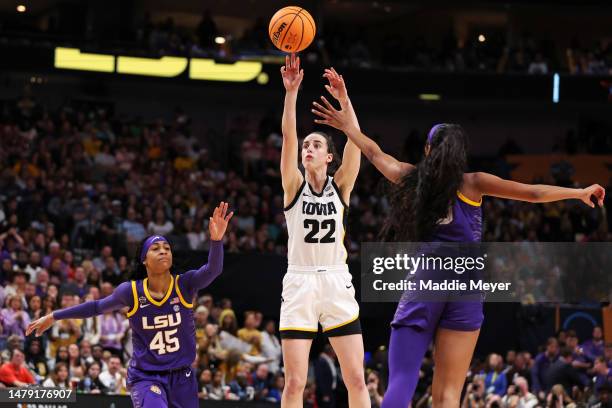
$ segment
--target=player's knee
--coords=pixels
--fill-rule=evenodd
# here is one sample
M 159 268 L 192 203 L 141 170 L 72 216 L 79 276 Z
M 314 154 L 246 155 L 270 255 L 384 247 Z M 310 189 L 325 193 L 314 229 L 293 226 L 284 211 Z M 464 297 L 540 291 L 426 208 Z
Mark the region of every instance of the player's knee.
M 349 391 L 354 392 L 360 392 L 366 388 L 363 371 L 361 370 L 353 370 L 350 374 L 346 375 L 343 374 L 343 380 L 345 384 Z
M 288 374 L 285 380 L 285 386 L 283 392 L 287 393 L 293 396 L 297 395 L 301 395 L 304 391 L 306 384 L 307 380 L 305 376 L 295 375 Z
M 434 390 L 432 394 L 432 403 L 433 407 L 439 408 L 454 407 L 458 407 L 460 400 L 460 393 L 446 387 L 440 387 L 440 390 Z

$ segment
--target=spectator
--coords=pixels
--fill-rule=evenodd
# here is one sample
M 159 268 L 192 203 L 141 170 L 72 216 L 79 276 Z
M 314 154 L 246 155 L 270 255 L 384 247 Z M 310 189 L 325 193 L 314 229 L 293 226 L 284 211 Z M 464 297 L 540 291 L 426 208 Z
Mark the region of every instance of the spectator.
M 573 356 L 573 352 L 570 347 L 565 347 L 561 352 L 559 359 L 550 365 L 547 371 L 545 383 L 550 385 L 549 390 L 554 387 L 551 385 L 562 386 L 566 393 L 571 394 L 573 386 L 578 386 L 581 388 L 586 385 L 583 378 L 582 378 L 577 370 L 572 366 Z M 554 395 L 558 395 L 558 393 L 553 392 Z
M 104 349 L 110 350 L 112 354 L 120 355 L 122 352 L 122 341 L 125 335 L 123 328 L 122 322 L 124 319 L 119 313 L 113 312 L 108 312 L 100 316 L 100 324 L 101 328 L 100 335 L 100 343 Z
M 236 373 L 235 379 L 229 383 L 230 393 L 228 399 L 244 401 L 249 401 L 253 400 L 254 396 L 254 388 L 248 385 L 247 372 L 243 367 L 239 367 Z
M 607 366 L 605 358 L 601 356 L 595 358 L 593 373 L 596 376 L 593 378 L 594 386 L 594 390 L 595 394 L 598 394 L 600 389 L 605 385 L 612 381 L 612 369 Z
M 224 376 L 222 371 L 218 370 L 214 372 L 213 377 L 212 384 L 207 390 L 208 399 L 215 400 L 223 400 L 225 395 L 224 388 Z
M 315 380 L 316 384 L 315 388 L 317 405 L 322 408 L 328 407 L 331 408 L 335 407 L 336 403 L 335 398 L 335 392 L 338 381 L 338 373 L 335 362 L 336 358 L 335 353 L 331 345 L 327 344 L 324 347 L 322 352 L 314 364 Z
M 562 385 L 556 383 L 551 389 L 547 396 L 546 401 L 548 408 L 562 408 L 567 406 L 571 403 L 574 407 L 573 401 L 568 394 Z
M 52 373 L 52 374 L 47 377 L 42 384 L 43 387 L 50 387 L 69 388 L 70 386 L 68 379 L 69 372 L 66 364 L 64 362 L 56 364 Z
M 53 365 L 54 368 L 57 364 L 62 363 L 66 364 L 67 368 L 69 368 L 69 360 L 68 347 L 66 346 L 61 346 L 57 348 L 57 351 L 55 355 L 55 359 Z
M 267 401 L 280 404 L 282 398 L 282 394 L 285 384 L 285 376 L 281 373 L 277 373 L 274 377 L 272 381 L 272 385 L 269 392 L 268 396 Z
M 18 295 L 12 295 L 8 301 L 8 307 L 2 310 L 0 316 L 0 320 L 2 321 L 4 336 L 16 335 L 22 338 L 25 338 L 25 331 L 30 322 L 30 318 L 27 312 L 22 309 L 22 298 Z
M 212 389 L 212 383 L 213 385 L 212 376 L 212 371 L 207 368 L 201 371 L 198 383 L 199 388 L 198 397 L 201 399 L 209 399 L 209 393 Z M 211 400 L 215 398 L 210 398 Z
M 39 382 L 47 376 L 49 372 L 42 338 L 33 338 L 35 339 L 30 339 L 26 351 L 26 364 L 28 368 L 36 377 L 36 382 Z
M 558 359 L 559 347 L 557 339 L 553 337 L 548 339 L 545 352 L 541 353 L 536 356 L 531 375 L 532 376 L 533 392 L 538 393 L 549 390 L 553 384 L 547 383 L 547 375 L 549 367 Z
M 515 377 L 514 383 L 518 389 L 518 395 L 519 399 L 518 401 L 517 408 L 534 408 L 539 402 L 536 396 L 529 391 L 528 383 L 525 377 Z
M 237 331 L 238 338 L 252 346 L 249 352 L 252 355 L 261 355 L 261 349 L 262 335 L 260 331 L 256 327 L 256 315 L 254 311 L 249 311 L 245 313 L 245 327 Z
M 77 391 L 82 393 L 101 394 L 107 394 L 108 390 L 100 380 L 99 376 L 100 372 L 100 364 L 95 361 L 87 366 L 87 373 L 83 379 L 83 380 L 78 383 Z
M 275 323 L 272 319 L 266 322 L 264 329 L 261 333 L 261 343 L 262 355 L 268 359 L 269 370 L 272 374 L 276 374 L 280 367 L 280 363 L 282 352 L 280 341 L 275 335 L 276 331 Z
M 505 374 L 507 384 L 516 384 L 515 379 L 519 377 L 530 378 L 531 376 L 526 356 L 524 352 L 520 352 L 515 355 L 513 364 L 508 369 Z
M 255 371 L 252 375 L 251 383 L 254 389 L 254 399 L 258 401 L 267 400 L 268 396 L 270 392 L 270 374 L 268 365 L 264 363 L 258 365 Z
M 506 376 L 502 373 L 503 367 L 503 358 L 499 355 L 494 353 L 489 355 L 487 362 L 488 367 L 485 371 L 485 388 L 487 394 L 493 393 L 499 396 L 503 396 L 505 394 L 507 386 Z
M 174 229 L 173 223 L 167 220 L 163 210 L 158 208 L 155 213 L 155 220 L 148 223 L 147 229 L 149 234 L 160 235 L 167 235 L 171 234 Z
M 597 356 L 604 356 L 605 342 L 604 344 L 602 328 L 599 326 L 594 326 L 592 333 L 592 339 L 587 340 L 583 343 L 582 348 L 585 356 L 593 362 Z
M 74 377 L 78 377 L 85 372 L 85 368 L 82 359 L 81 359 L 79 347 L 75 344 L 70 344 L 67 349 L 68 351 L 68 367 L 70 374 Z
M 29 384 L 35 384 L 35 380 L 34 377 L 25 364 L 25 354 L 20 349 L 16 348 L 10 352 L 10 361 L 3 364 L 0 368 L 0 382 L 11 387 L 25 387 Z
M 375 371 L 370 371 L 367 375 L 367 387 L 370 397 L 371 406 L 374 408 L 381 408 L 384 393 L 384 389 L 382 387 L 378 373 Z
M 43 316 L 42 303 L 41 297 L 37 295 L 30 297 L 28 308 L 28 315 L 31 321 L 35 320 Z
M 107 365 L 107 369 L 102 371 L 99 377 L 100 381 L 106 388 L 109 394 L 125 394 L 127 389 L 125 369 L 121 366 L 121 360 L 118 356 L 114 355 L 109 358 Z

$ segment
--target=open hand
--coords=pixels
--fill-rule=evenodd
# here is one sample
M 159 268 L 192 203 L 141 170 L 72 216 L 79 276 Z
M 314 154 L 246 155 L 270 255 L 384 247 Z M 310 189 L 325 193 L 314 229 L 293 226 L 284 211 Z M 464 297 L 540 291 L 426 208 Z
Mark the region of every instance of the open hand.
M 284 85 L 287 92 L 295 92 L 298 90 L 303 78 L 304 74 L 302 69 L 300 69 L 300 58 L 293 53 L 289 56 L 286 56 L 286 60 L 285 64 L 281 69 L 281 73 Z
M 335 109 L 325 97 L 321 96 L 321 100 L 325 106 L 323 106 L 317 102 L 313 102 L 313 107 L 312 112 L 320 118 L 315 120 L 315 123 L 328 125 L 342 131 L 346 130 L 352 124 L 353 120 L 348 108 L 340 110 Z
M 232 217 L 234 213 L 233 211 L 228 214 L 227 215 L 228 203 L 222 201 L 219 206 L 214 209 L 213 216 L 209 218 L 209 228 L 210 236 L 211 240 L 216 241 L 220 241 L 223 237 L 227 228 L 228 222 Z
M 348 99 L 348 95 L 345 83 L 342 76 L 337 73 L 333 67 L 329 69 L 325 69 L 323 76 L 329 81 L 329 85 L 324 85 L 328 92 L 337 100 L 343 104 Z
M 29 336 L 34 330 L 37 338 L 45 331 L 51 327 L 55 322 L 52 312 L 43 317 L 38 319 L 34 321 L 29 324 L 26 330 L 26 336 Z

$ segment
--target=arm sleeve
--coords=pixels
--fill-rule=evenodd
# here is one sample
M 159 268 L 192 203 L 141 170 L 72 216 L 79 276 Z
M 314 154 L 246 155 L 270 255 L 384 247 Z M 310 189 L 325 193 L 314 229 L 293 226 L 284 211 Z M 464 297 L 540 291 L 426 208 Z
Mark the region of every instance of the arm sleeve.
M 82 304 L 59 310 L 53 312 L 53 316 L 56 320 L 80 318 L 86 318 L 105 313 L 106 312 L 120 309 L 125 306 L 132 307 L 133 305 L 133 297 L 131 287 L 131 282 L 122 282 L 111 295 L 99 300 L 86 302 Z
M 222 241 L 211 241 L 208 259 L 208 263 L 196 270 L 192 270 L 180 275 L 179 285 L 181 286 L 182 292 L 186 294 L 189 298 L 193 297 L 199 289 L 206 287 L 217 277 L 221 274 L 223 267 L 224 250 Z

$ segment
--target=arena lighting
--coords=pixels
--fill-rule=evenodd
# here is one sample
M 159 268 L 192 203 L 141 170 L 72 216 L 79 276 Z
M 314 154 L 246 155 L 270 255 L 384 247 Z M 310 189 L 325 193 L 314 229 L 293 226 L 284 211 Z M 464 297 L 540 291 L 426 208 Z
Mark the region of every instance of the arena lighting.
M 253 61 L 239 61 L 232 64 L 219 64 L 211 59 L 204 59 L 192 58 L 189 67 L 189 75 L 190 79 L 222 81 L 239 82 L 248 82 L 258 77 L 262 70 L 262 63 Z
M 481 42 L 481 43 L 486 41 L 486 37 L 482 34 L 481 33 L 478 37 L 478 41 Z
M 216 37 L 214 41 L 215 41 L 216 44 L 221 45 L 225 43 L 226 41 L 227 40 L 223 37 L 221 36 L 217 36 L 219 37 Z
M 115 69 L 115 57 L 111 55 L 88 53 L 81 53 L 79 49 L 58 47 L 55 50 L 55 59 L 54 64 L 55 68 L 102 72 L 112 73 Z
M 175 77 L 181 74 L 186 69 L 188 62 L 187 58 L 165 56 L 159 59 L 141 58 L 134 57 L 118 56 L 117 59 L 117 72 L 127 74 L 164 77 Z
M 58 47 L 55 50 L 55 59 L 54 64 L 55 68 L 88 71 L 140 75 L 156 77 L 175 77 L 183 73 L 189 64 L 189 79 L 202 80 L 237 82 L 247 82 L 257 78 L 260 85 L 268 82 L 267 76 L 261 76 L 263 65 L 260 61 L 239 61 L 230 64 L 218 63 L 212 59 L 175 57 L 149 58 L 141 58 L 89 53 L 81 53 L 79 49 Z
M 26 6 L 22 4 L 18 4 L 16 8 L 17 12 L 22 13 L 26 12 L 27 10 Z
M 560 81 L 560 77 L 558 73 L 554 73 L 553 78 L 553 92 L 552 99 L 553 103 L 558 103 L 559 101 L 559 95 Z
M 437 101 L 441 99 L 441 95 L 437 94 L 419 94 L 419 98 L 420 100 L 429 101 Z

